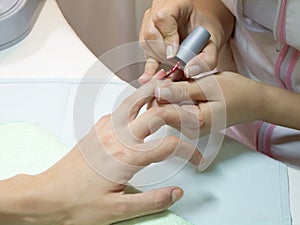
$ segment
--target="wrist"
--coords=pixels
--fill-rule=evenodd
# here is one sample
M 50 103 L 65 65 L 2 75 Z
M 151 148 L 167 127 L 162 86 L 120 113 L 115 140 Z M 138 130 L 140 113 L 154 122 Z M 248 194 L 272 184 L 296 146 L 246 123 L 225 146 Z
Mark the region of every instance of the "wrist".
M 261 117 L 263 121 L 274 124 L 282 126 L 300 130 L 300 119 L 299 115 L 300 109 L 299 103 L 300 95 L 299 93 L 289 91 L 284 89 L 269 85 L 264 85 L 263 98 L 262 97 L 263 106 L 262 104 L 263 109 L 263 113 Z
M 1 224 L 26 224 L 26 216 L 30 210 L 30 207 L 28 207 L 28 203 L 30 198 L 30 195 L 33 183 L 32 176 L 26 175 L 18 175 L 8 179 L 0 182 L 0 216 Z
M 44 179 L 43 175 L 29 176 L 31 175 L 18 175 L 7 180 L 0 182 L 0 223 L 3 224 L 19 225 L 23 225 L 37 224 L 42 225 L 51 223 L 52 224 L 58 224 L 57 221 L 61 221 L 62 216 L 58 215 L 57 210 L 58 212 L 58 204 L 52 200 L 53 196 L 44 188 L 46 183 Z
M 289 97 L 285 96 L 287 91 L 277 87 L 259 82 L 259 86 L 256 93 L 258 93 L 257 102 L 258 102 L 256 110 L 257 110 L 257 119 L 260 120 L 270 123 L 276 124 L 280 124 L 280 118 L 278 118 L 278 116 L 280 117 L 284 115 L 282 112 L 287 110 L 285 109 L 288 109 L 284 107 L 284 101 Z
M 265 119 L 269 113 L 270 109 L 269 107 L 270 105 L 269 103 L 270 101 L 268 93 L 270 90 L 269 91 L 269 86 L 263 83 L 257 81 L 251 80 L 248 81 L 252 83 L 251 84 L 252 88 L 249 94 L 249 100 L 247 105 L 251 107 L 249 109 L 248 107 L 249 117 L 247 121 L 251 121 L 260 120 L 265 120 Z

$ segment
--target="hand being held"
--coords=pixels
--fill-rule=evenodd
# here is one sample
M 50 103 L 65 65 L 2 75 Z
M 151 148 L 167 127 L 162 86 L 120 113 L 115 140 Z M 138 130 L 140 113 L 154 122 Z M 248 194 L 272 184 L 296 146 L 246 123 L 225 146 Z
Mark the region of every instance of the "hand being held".
M 208 76 L 195 80 L 176 82 L 165 82 L 159 85 L 156 89 L 156 98 L 160 106 L 170 102 L 173 103 L 180 103 L 186 101 L 193 101 L 195 106 L 199 107 L 199 120 L 203 121 L 203 125 L 201 128 L 200 136 L 208 134 L 212 132 L 212 129 L 216 130 L 220 130 L 235 124 L 261 119 L 263 118 L 264 108 L 265 108 L 262 103 L 262 96 L 258 98 L 254 97 L 256 93 L 261 93 L 263 95 L 264 88 L 261 83 L 249 79 L 244 77 L 239 74 L 231 72 L 222 72 L 217 74 Z M 214 118 L 216 122 L 213 124 L 212 121 Z M 220 121 L 221 117 L 226 121 Z

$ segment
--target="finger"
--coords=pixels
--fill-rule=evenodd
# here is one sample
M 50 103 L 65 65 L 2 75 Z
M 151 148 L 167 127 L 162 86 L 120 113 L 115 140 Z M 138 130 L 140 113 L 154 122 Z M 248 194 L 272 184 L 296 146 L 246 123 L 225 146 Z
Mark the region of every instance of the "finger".
M 200 128 L 203 123 L 203 119 L 201 115 L 200 110 L 198 106 L 191 106 L 187 109 L 183 107 L 176 105 L 167 104 L 158 106 L 151 108 L 139 116 L 129 124 L 129 129 L 131 134 L 139 140 L 144 140 L 146 137 L 160 129 L 162 126 L 167 125 L 171 126 L 175 128 L 181 128 L 180 131 L 190 138 L 198 138 L 199 136 Z
M 199 138 L 200 134 L 200 127 L 201 129 L 201 135 L 202 133 L 202 128 L 204 124 L 205 126 L 205 120 L 203 114 L 202 109 L 200 106 L 201 102 L 195 101 L 186 100 L 178 103 L 175 103 L 179 105 L 175 105 L 176 111 L 180 116 L 180 121 L 174 119 L 174 114 L 176 115 L 175 113 L 171 113 L 173 109 L 171 106 L 175 104 L 166 103 L 162 104 L 158 103 L 157 104 L 160 108 L 164 108 L 164 110 L 168 112 L 168 116 L 170 121 L 171 121 L 169 125 L 176 129 L 187 137 L 191 139 Z
M 151 80 L 152 77 L 154 76 L 158 69 L 160 65 L 160 63 L 156 60 L 152 58 L 148 58 L 146 62 L 144 72 L 139 79 L 139 82 L 142 84 L 144 84 Z
M 166 77 L 166 73 L 164 69 L 163 68 L 160 72 L 155 74 L 154 78 L 161 80 L 165 78 Z
M 143 106 L 154 98 L 154 91 L 155 87 L 159 84 L 160 80 L 153 79 L 152 80 L 144 85 L 143 85 L 121 103 L 112 115 L 114 124 L 119 126 L 126 125 L 134 119 L 135 119 L 138 114 L 140 110 Z
M 182 81 L 187 80 L 187 79 L 182 70 L 178 70 L 174 72 L 170 77 L 172 81 Z
M 150 214 L 152 214 L 163 211 L 168 208 L 177 201 L 183 196 L 183 190 L 177 187 L 166 187 L 162 188 L 149 191 L 143 193 L 131 194 L 126 194 L 119 197 L 115 199 L 122 201 L 121 204 L 126 206 L 121 208 L 124 210 L 120 214 L 127 217 L 122 219 L 126 219 L 133 218 Z
M 192 161 L 197 165 L 200 163 L 202 156 L 198 148 L 192 145 L 187 142 L 182 140 L 178 137 L 174 136 L 169 136 L 164 138 L 149 141 L 142 144 L 138 144 L 134 146 L 132 146 L 132 150 L 134 150 L 134 156 L 131 160 L 130 165 L 141 166 L 139 167 L 144 167 L 152 163 L 160 162 L 174 156 L 177 156 L 184 159 L 189 160 L 194 157 Z
M 160 54 L 156 54 L 151 47 L 151 43 L 155 44 L 164 42 L 163 41 L 163 39 L 160 33 L 154 25 L 151 16 L 151 9 L 147 9 L 149 10 L 146 10 L 142 23 L 139 35 L 139 42 L 140 46 L 144 49 L 147 55 L 150 56 L 155 57 L 153 58 L 159 57 Z
M 151 19 L 150 16 L 151 18 L 150 13 L 151 9 L 147 9 L 144 14 L 141 25 L 139 35 L 139 42 L 140 40 L 142 44 L 143 44 L 145 40 L 144 37 L 144 32 L 146 24 L 148 24 L 150 19 Z M 141 47 L 143 47 L 142 45 Z
M 150 19 L 144 28 L 143 37 L 144 40 L 147 45 L 146 49 L 149 51 L 145 52 L 152 57 L 156 59 L 161 62 L 165 61 L 166 59 L 166 55 L 164 39 L 160 32 L 155 26 L 152 20 Z
M 211 71 L 215 69 L 217 65 L 218 55 L 216 46 L 211 40 L 208 45 L 205 47 L 201 53 L 197 55 L 189 61 L 185 67 L 184 71 L 187 78 L 188 77 L 189 78 L 200 74 L 203 73 Z
M 200 111 L 199 106 L 195 105 L 190 105 L 188 106 L 183 106 L 185 107 L 180 106 L 179 109 L 181 111 L 186 111 L 191 112 L 186 114 L 186 118 L 179 123 L 170 125 L 171 126 L 179 132 L 184 135 L 191 140 L 196 140 L 203 134 L 202 129 L 203 126 L 205 126 L 204 117 L 202 114 L 202 111 Z M 169 104 L 165 104 L 162 106 L 166 107 L 169 107 Z M 190 106 L 190 109 L 185 108 Z
M 162 36 L 165 43 L 166 54 L 166 58 L 169 59 L 175 57 L 176 54 L 178 50 L 179 42 L 179 37 L 177 20 L 176 19 L 179 12 L 178 6 L 174 4 L 165 4 L 160 7 L 161 8 L 156 9 L 154 13 L 152 15 L 152 19 L 155 27 L 158 29 Z
M 148 9 L 145 13 L 141 27 L 139 37 L 139 43 L 140 45 L 144 50 L 147 56 L 147 59 L 154 60 L 155 58 L 155 61 L 161 62 L 166 59 L 165 58 L 164 45 L 162 36 L 154 25 L 150 15 L 151 9 Z M 153 71 L 152 67 L 150 67 L 151 70 L 146 70 L 144 74 L 142 75 L 149 76 L 153 76 L 154 74 L 157 70 L 157 68 Z
M 165 103 L 165 101 L 171 102 L 173 102 L 171 103 L 178 102 L 189 100 L 199 101 L 208 99 L 207 98 L 207 97 L 200 86 L 196 81 L 181 81 L 183 82 L 178 82 L 166 83 L 160 84 L 155 90 L 155 96 L 159 103 L 160 102 Z

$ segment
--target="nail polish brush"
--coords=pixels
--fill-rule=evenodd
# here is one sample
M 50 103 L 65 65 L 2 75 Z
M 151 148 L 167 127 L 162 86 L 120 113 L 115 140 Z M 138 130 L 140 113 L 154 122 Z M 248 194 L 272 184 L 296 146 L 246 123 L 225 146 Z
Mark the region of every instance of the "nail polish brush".
M 186 37 L 179 47 L 179 49 L 175 57 L 175 58 L 177 62 L 169 72 L 168 71 L 166 75 L 164 78 L 168 77 L 181 68 L 184 68 L 187 63 L 195 56 L 201 52 L 208 42 L 211 36 L 209 32 L 204 28 L 202 26 L 198 26 Z

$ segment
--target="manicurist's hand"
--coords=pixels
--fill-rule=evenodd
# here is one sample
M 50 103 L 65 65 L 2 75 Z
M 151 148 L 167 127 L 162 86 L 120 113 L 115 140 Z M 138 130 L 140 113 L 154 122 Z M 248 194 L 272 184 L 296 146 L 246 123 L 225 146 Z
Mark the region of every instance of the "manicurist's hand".
M 189 144 L 176 137 L 169 136 L 154 140 L 144 141 L 145 138 L 165 124 L 180 127 L 181 120 L 194 120 L 193 125 L 198 121 L 194 114 L 188 111 L 175 110 L 167 111 L 159 107 L 154 107 L 138 116 L 141 107 L 154 98 L 154 91 L 158 81 L 151 81 L 139 89 L 122 103 L 115 112 L 100 119 L 93 129 L 75 146 L 73 150 L 49 170 L 37 176 L 30 176 L 22 175 L 0 182 L 1 197 L 0 202 L 0 224 L 44 224 L 61 225 L 65 224 L 80 225 L 91 225 L 108 224 L 118 221 L 158 212 L 167 208 L 182 197 L 183 191 L 178 187 L 166 187 L 144 193 L 132 194 L 127 194 L 125 190 L 127 183 L 135 173 L 151 163 L 161 161 L 175 155 L 185 158 L 194 164 L 198 164 L 201 158 L 199 151 Z M 8 188 L 7 195 L 3 194 Z
M 218 59 L 219 52 L 223 45 L 229 38 L 233 28 L 234 21 L 234 17 L 221 1 L 213 0 L 214 1 L 196 0 L 153 0 L 151 8 L 146 11 L 144 17 L 140 31 L 140 43 L 145 51 L 147 59 L 144 73 L 139 80 L 142 84 L 148 82 L 158 69 L 161 62 L 169 64 L 174 63 L 171 59 L 176 55 L 179 45 L 183 39 L 197 27 L 200 25 L 207 29 L 211 35 L 210 41 L 200 54 L 194 57 L 185 67 L 184 72 L 186 77 L 192 77 L 200 73 L 209 71 L 215 69 Z M 176 80 L 182 79 L 180 73 L 176 73 L 171 79 Z

